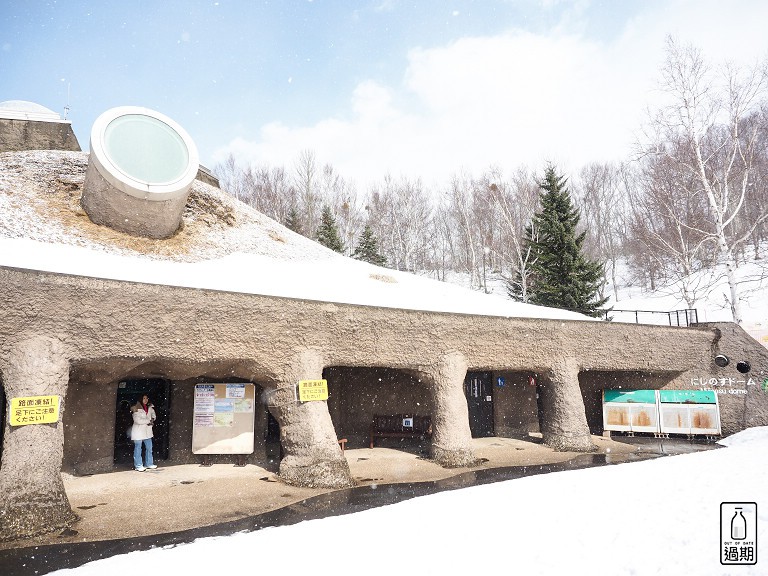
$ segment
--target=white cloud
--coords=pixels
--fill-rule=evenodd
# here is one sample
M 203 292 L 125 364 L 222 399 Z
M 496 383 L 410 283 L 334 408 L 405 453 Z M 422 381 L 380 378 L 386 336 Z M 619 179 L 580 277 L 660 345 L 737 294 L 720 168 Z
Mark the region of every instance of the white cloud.
M 537 170 L 550 160 L 568 173 L 588 162 L 627 158 L 654 88 L 667 34 L 673 34 L 685 42 L 694 42 L 711 60 L 756 58 L 762 55 L 755 46 L 762 46 L 759 22 L 768 21 L 768 3 L 755 5 L 755 11 L 730 11 L 726 22 L 721 3 L 684 1 L 663 4 L 630 20 L 611 43 L 583 36 L 585 12 L 579 11 L 570 27 L 567 17 L 548 35 L 515 30 L 496 36 L 463 38 L 446 46 L 411 49 L 400 86 L 384 86 L 368 80 L 359 84 L 351 96 L 348 117 L 327 118 L 313 125 L 293 128 L 275 121 L 262 127 L 257 141 L 238 138 L 214 154 L 217 163 L 231 152 L 242 159 L 291 166 L 301 150 L 313 149 L 320 161 L 332 163 L 341 173 L 364 186 L 388 173 L 424 178 L 427 183 L 443 182 L 462 169 L 476 174 L 492 165 L 510 170 L 524 163 Z

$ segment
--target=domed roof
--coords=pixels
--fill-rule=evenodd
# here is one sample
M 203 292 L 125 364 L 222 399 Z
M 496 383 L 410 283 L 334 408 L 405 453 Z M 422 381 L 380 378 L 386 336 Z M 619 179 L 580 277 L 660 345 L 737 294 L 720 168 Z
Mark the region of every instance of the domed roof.
M 35 120 L 42 121 L 61 122 L 62 120 L 59 114 L 39 104 L 33 102 L 21 100 L 9 100 L 0 102 L 0 118 Z

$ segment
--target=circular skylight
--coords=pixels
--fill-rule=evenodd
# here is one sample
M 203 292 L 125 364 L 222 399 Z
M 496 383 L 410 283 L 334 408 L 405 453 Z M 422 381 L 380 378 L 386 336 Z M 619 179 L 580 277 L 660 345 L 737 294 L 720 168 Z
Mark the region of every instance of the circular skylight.
M 155 111 L 138 107 L 120 107 L 109 110 L 97 118 L 91 133 L 91 155 L 100 174 L 113 186 L 129 195 L 144 199 L 161 201 L 186 194 L 197 173 L 199 166 L 197 151 L 191 139 L 183 129 L 171 119 Z
M 183 177 L 187 169 L 189 161 L 188 149 L 181 136 L 167 124 L 153 117 L 139 114 L 127 114 L 112 120 L 107 126 L 104 133 L 104 147 L 115 167 L 128 176 L 147 183 L 166 183 L 173 182 Z

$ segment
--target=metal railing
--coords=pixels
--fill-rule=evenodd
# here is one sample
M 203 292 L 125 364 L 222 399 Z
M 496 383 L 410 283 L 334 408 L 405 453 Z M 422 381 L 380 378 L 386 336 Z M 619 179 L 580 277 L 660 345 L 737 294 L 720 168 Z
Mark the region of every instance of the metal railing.
M 619 322 L 643 324 L 662 325 L 685 327 L 698 324 L 698 318 L 697 309 L 684 309 L 665 312 L 659 311 L 633 310 L 620 310 L 615 309 L 607 311 L 605 319 Z

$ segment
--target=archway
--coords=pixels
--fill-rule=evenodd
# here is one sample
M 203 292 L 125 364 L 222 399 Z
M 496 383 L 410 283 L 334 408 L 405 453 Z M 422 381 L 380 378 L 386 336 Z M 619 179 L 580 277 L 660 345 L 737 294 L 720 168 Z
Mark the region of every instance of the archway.
M 169 456 L 170 418 L 170 402 L 171 388 L 169 380 L 157 378 L 126 380 L 119 382 L 116 395 L 115 414 L 114 464 L 119 467 L 133 467 L 133 443 L 130 439 L 130 429 L 133 423 L 130 407 L 140 401 L 143 395 L 147 395 L 154 406 L 157 417 L 153 430 L 153 455 L 156 460 L 167 460 Z
M 362 367 L 335 366 L 326 368 L 323 372 L 323 377 L 328 380 L 329 394 L 328 407 L 337 435 L 348 439 L 347 448 L 368 447 L 370 440 L 370 428 L 374 415 L 392 415 L 405 414 L 413 416 L 434 416 L 431 396 L 428 386 L 420 380 L 416 374 L 405 370 L 385 367 Z M 407 448 L 423 452 L 429 450 L 429 440 L 418 438 L 385 438 L 379 442 L 383 447 L 398 448 Z

